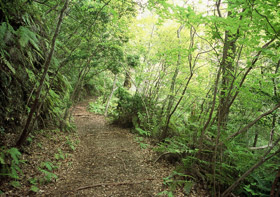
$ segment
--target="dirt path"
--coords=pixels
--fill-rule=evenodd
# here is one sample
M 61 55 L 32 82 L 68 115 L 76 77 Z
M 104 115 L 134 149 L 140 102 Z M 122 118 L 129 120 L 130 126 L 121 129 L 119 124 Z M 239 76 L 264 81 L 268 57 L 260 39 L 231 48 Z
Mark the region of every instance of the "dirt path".
M 140 196 L 142 197 L 155 196 L 164 189 L 162 182 L 163 178 L 168 176 L 171 171 L 171 167 L 162 163 L 152 163 L 155 156 L 150 149 L 141 149 L 139 145 L 135 140 L 135 135 L 131 134 L 128 130 L 116 127 L 106 124 L 105 117 L 87 112 L 86 108 L 88 102 L 83 102 L 75 108 L 73 113 L 77 127 L 77 131 L 80 139 L 80 143 L 78 148 L 74 155 L 73 168 L 58 180 L 49 196 L 112 196 L 133 197 Z

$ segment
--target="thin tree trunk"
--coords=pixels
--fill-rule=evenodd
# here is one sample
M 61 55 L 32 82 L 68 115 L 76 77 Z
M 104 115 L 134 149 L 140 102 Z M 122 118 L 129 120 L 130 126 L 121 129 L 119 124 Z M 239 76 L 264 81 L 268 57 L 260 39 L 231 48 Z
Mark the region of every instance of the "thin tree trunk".
M 28 116 L 25 126 L 19 139 L 15 145 L 19 147 L 22 146 L 28 136 L 30 132 L 29 128 L 31 121 L 32 123 L 33 116 L 37 109 L 41 93 L 44 83 L 47 73 L 48 72 L 52 57 L 54 52 L 56 39 L 59 33 L 63 18 L 64 13 L 68 6 L 69 0 L 66 0 L 64 5 L 61 11 L 54 35 L 52 39 L 50 52 L 45 61 L 43 66 L 44 70 L 43 74 L 42 74 L 38 89 L 37 88 L 35 99 Z
M 177 32 L 177 36 L 179 44 L 180 50 L 179 50 L 177 59 L 176 68 L 172 78 L 170 89 L 170 94 L 167 99 L 168 101 L 168 103 L 166 111 L 166 122 L 165 127 L 163 131 L 162 136 L 161 136 L 163 139 L 167 137 L 169 123 L 170 121 L 170 113 L 172 106 L 173 105 L 175 96 L 174 97 L 175 91 L 174 93 L 176 81 L 179 71 L 179 67 L 181 63 L 181 46 L 180 33 L 184 26 L 185 25 L 181 25 L 178 29 Z
M 81 83 L 83 79 L 89 71 L 90 69 L 90 63 L 92 59 L 95 54 L 96 53 L 92 53 L 92 54 L 88 59 L 85 66 L 81 69 L 78 76 L 78 80 L 70 97 L 70 100 L 68 105 L 70 105 L 71 102 L 74 102 L 75 98 L 75 97 L 79 91 L 79 88 Z M 65 120 L 66 122 L 68 115 L 70 120 L 71 115 L 68 114 L 71 114 L 70 110 L 70 106 L 67 106 L 67 107 L 64 113 L 63 118 L 60 122 L 60 129 L 63 130 L 65 125 Z
M 125 89 L 126 88 L 128 91 L 131 87 L 131 83 L 130 72 L 131 72 L 129 67 L 126 71 L 124 83 L 123 85 Z
M 233 88 L 233 83 L 235 79 L 232 74 L 234 71 L 233 62 L 235 58 L 236 54 L 236 42 L 239 37 L 239 27 L 236 32 L 237 33 L 228 32 L 230 31 L 225 31 L 225 37 L 223 41 L 224 43 L 222 60 L 220 65 L 222 68 L 222 79 L 219 103 L 217 115 L 218 116 L 217 120 L 218 120 L 221 127 L 224 128 L 226 127 L 228 116 L 230 111 L 229 110 L 229 106 L 231 96 L 232 98 L 231 92 Z M 216 2 L 216 5 L 219 17 L 222 17 L 220 10 L 220 8 L 221 0 L 220 0 Z M 232 12 L 228 11 L 227 15 L 229 15 L 226 17 L 232 18 Z M 242 20 L 242 16 L 241 15 L 240 20 Z M 230 1 L 227 3 L 230 4 Z
M 222 197 L 226 197 L 238 186 L 240 182 L 246 178 L 251 173 L 256 169 L 259 167 L 268 160 L 275 156 L 276 155 L 280 153 L 280 149 L 276 151 L 276 152 L 271 155 L 267 157 L 267 156 L 278 143 L 279 143 L 280 139 L 280 137 L 274 144 L 261 158 L 257 163 L 248 170 L 239 178 L 225 191 L 223 192 Z
M 203 147 L 202 147 L 203 145 L 205 132 L 207 129 L 212 118 L 214 112 L 216 101 L 217 94 L 218 88 L 218 84 L 220 79 L 221 71 L 221 65 L 218 70 L 216 79 L 214 87 L 214 93 L 213 97 L 212 104 L 210 111 L 209 116 L 201 131 L 201 133 L 199 141 L 199 150 L 197 154 L 200 155 L 201 152 Z
M 159 91 L 163 80 L 166 75 L 166 71 L 165 66 L 166 65 L 162 64 L 162 69 L 159 73 L 159 76 L 157 81 L 156 82 L 155 87 L 152 94 L 154 96 L 150 99 L 152 99 L 154 103 L 158 103 L 159 95 L 160 97 Z M 162 77 L 160 73 L 162 71 L 162 73 L 164 73 Z
M 274 42 L 275 38 L 272 38 L 271 40 L 262 46 L 262 48 L 255 56 L 250 67 L 247 70 L 243 76 L 238 86 L 237 90 L 233 96 L 229 103 L 228 108 L 230 108 L 237 97 L 240 91 L 240 89 L 243 85 L 247 76 L 253 68 L 256 63 L 259 59 L 260 56 L 264 48 L 265 50 L 270 44 Z
M 117 80 L 117 74 L 115 74 L 114 79 L 112 90 L 110 95 L 107 101 L 107 102 L 104 115 L 107 116 L 109 105 L 114 92 L 115 92 L 116 88 L 115 88 Z
M 279 166 L 278 173 L 277 172 L 276 176 L 271 188 L 270 197 L 279 197 L 280 193 L 280 183 L 279 185 L 280 181 L 280 168 Z
M 256 147 L 258 139 L 258 131 L 256 131 L 255 134 L 253 145 L 252 147 Z
M 166 129 L 167 131 L 169 123 L 172 116 L 174 114 L 182 100 L 184 96 L 190 82 L 192 78 L 193 74 L 192 72 L 191 75 L 190 75 L 188 80 L 185 86 L 181 96 L 177 103 L 176 104 L 174 108 L 168 116 L 166 126 L 165 130 Z

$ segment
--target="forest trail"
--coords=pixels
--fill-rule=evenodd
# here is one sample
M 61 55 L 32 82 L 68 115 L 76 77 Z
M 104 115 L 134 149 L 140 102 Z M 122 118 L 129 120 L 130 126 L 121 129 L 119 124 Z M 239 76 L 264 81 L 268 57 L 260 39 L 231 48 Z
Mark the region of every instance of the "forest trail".
M 93 114 L 87 111 L 87 107 L 89 100 L 81 103 L 74 108 L 73 113 L 77 127 L 77 131 L 80 139 L 80 144 L 74 154 L 73 168 L 67 172 L 64 176 L 59 179 L 52 190 L 49 196 L 115 196 L 130 197 L 140 196 L 142 197 L 155 196 L 160 192 L 164 190 L 163 182 L 163 178 L 168 176 L 173 169 L 170 165 L 162 163 L 153 163 L 155 153 L 150 149 L 141 149 L 139 145 L 135 140 L 136 136 L 130 133 L 129 130 L 116 127 L 107 124 L 104 116 Z

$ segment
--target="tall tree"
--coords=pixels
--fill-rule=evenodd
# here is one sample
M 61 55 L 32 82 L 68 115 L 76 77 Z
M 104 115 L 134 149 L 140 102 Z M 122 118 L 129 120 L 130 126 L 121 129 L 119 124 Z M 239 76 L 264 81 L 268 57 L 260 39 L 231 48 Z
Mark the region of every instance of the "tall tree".
M 35 99 L 31 108 L 27 119 L 23 130 L 21 135 L 16 145 L 20 147 L 21 146 L 22 146 L 28 136 L 30 132 L 29 127 L 32 121 L 33 116 L 37 109 L 38 109 L 38 105 L 42 89 L 44 85 L 45 80 L 50 66 L 54 51 L 57 38 L 62 24 L 64 13 L 66 10 L 68 6 L 69 2 L 69 0 L 65 0 L 64 6 L 63 7 L 60 12 L 59 18 L 57 24 L 53 37 L 51 41 L 51 47 L 43 65 L 44 71 L 42 74 L 39 86 L 36 91 L 36 95 Z

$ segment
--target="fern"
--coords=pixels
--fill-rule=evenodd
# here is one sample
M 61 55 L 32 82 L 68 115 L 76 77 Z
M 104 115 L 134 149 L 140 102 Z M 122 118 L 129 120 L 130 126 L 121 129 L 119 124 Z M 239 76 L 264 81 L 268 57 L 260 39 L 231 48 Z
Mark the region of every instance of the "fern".
M 1 54 L 1 58 L 5 64 L 14 75 L 16 73 L 15 70 L 9 61 L 3 56 L 2 52 L 0 52 Z
M 3 22 L 0 27 L 0 40 L 1 40 L 0 44 L 0 48 L 4 48 L 6 46 L 5 43 L 6 36 L 9 34 L 14 34 L 15 32 L 15 31 L 11 25 L 9 23 Z
M 17 188 L 21 186 L 20 182 L 16 181 L 11 181 L 10 183 L 13 187 Z
M 0 27 L 0 40 L 2 40 L 3 41 L 5 37 L 7 29 L 7 23 L 5 22 L 4 21 Z M 1 48 L 5 47 L 5 42 L 0 42 L 0 44 Z
M 40 51 L 38 44 L 39 42 L 35 33 L 31 31 L 27 28 L 23 26 L 21 26 L 17 31 L 17 35 L 19 36 L 19 40 L 20 46 L 24 48 L 25 47 L 26 47 L 29 42 L 39 51 Z
M 146 136 L 151 136 L 151 133 L 148 131 L 146 131 L 140 128 L 136 128 L 135 130 L 138 131 L 139 135 Z
M 5 159 L 5 155 L 2 151 L 0 154 L 0 164 L 5 165 L 6 164 Z
M 42 162 L 41 165 L 42 169 L 44 167 L 49 170 L 53 170 L 57 168 L 58 167 L 54 166 L 52 162 Z
M 39 168 L 38 167 L 39 171 L 43 172 L 41 173 L 44 173 L 45 177 L 44 175 L 44 180 L 41 181 L 46 181 L 47 183 L 52 181 L 52 179 L 56 179 L 59 177 L 57 175 L 53 173 L 43 169 Z
M 24 161 L 19 159 L 21 155 L 21 154 L 17 148 L 11 148 L 7 150 L 6 151 L 4 147 L 2 147 L 0 158 L 0 162 L 2 165 L 0 171 L 0 176 L 7 176 L 16 179 L 20 179 L 20 177 L 18 173 L 22 173 L 22 171 L 19 166 L 20 164 L 24 162 Z
M 35 83 L 37 80 L 35 75 L 33 71 L 28 69 L 27 67 L 25 70 L 28 76 L 30 81 L 33 83 Z
M 1 39 L 0 46 L 0 55 L 1 59 L 4 63 L 9 69 L 14 74 L 15 74 L 15 70 L 11 64 L 6 58 L 6 57 L 8 54 L 4 48 L 6 47 L 5 40 L 9 34 L 14 34 L 15 32 L 13 28 L 11 27 L 9 23 L 3 22 L 0 27 L 0 41 Z
M 17 148 L 12 148 L 7 151 L 11 156 L 13 160 L 15 163 L 16 164 L 18 165 L 19 164 L 19 160 L 18 159 L 21 155 L 21 154 Z

